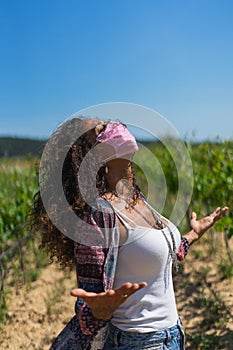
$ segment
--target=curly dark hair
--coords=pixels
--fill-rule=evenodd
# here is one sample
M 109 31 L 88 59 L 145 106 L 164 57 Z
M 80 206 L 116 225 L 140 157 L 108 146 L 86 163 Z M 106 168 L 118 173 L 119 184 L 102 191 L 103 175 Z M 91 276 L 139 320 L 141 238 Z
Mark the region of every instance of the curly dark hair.
M 96 143 L 96 135 L 105 129 L 107 124 L 99 121 L 100 126 L 97 131 L 98 120 L 90 127 L 87 122 L 95 121 L 81 117 L 71 119 L 59 126 L 49 139 L 44 149 L 42 163 L 40 170 L 40 178 L 38 177 L 40 184 L 40 189 L 34 197 L 34 202 L 31 214 L 30 224 L 32 232 L 40 232 L 41 236 L 41 241 L 40 248 L 45 249 L 50 258 L 51 262 L 56 261 L 63 267 L 67 267 L 71 269 L 75 264 L 74 251 L 74 241 L 59 230 L 50 218 L 42 199 L 41 184 L 45 190 L 51 194 L 50 203 L 53 216 L 61 217 L 66 214 L 58 211 L 58 206 L 54 205 L 60 198 L 55 198 L 56 194 L 55 188 L 60 166 L 62 159 L 62 185 L 65 196 L 70 207 L 78 217 L 82 218 L 91 210 L 87 200 L 90 186 L 94 184 L 89 176 L 85 177 L 86 184 L 80 190 L 79 185 L 78 176 L 81 164 L 84 158 Z M 110 192 L 105 175 L 105 165 L 103 162 L 96 173 L 96 189 L 100 197 Z M 136 183 L 133 169 L 133 201 L 135 204 L 139 196 L 140 190 Z M 96 163 L 101 161 L 92 156 L 88 164 L 90 171 L 96 168 Z

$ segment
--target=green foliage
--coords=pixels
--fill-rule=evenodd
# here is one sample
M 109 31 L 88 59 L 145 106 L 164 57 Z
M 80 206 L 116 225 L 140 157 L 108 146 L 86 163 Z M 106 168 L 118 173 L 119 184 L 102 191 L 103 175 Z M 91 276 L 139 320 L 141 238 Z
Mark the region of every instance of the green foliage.
M 202 257 L 202 251 L 193 249 L 192 248 L 191 253 L 194 257 L 194 258 L 198 260 L 199 259 Z
M 228 254 L 229 262 L 232 265 L 233 258 L 229 243 L 227 241 L 233 237 L 233 212 L 231 207 L 233 200 L 233 141 L 229 142 L 215 143 L 207 143 L 192 145 L 190 149 L 193 164 L 194 176 L 194 181 L 193 198 L 191 204 L 191 209 L 206 216 L 218 206 L 230 206 L 229 214 L 215 224 L 214 231 L 225 232 L 226 237 L 225 242 L 227 254 Z M 231 272 L 227 269 L 222 267 L 222 272 L 223 276 L 230 276 Z M 214 245 L 215 243 L 213 239 L 212 251 L 213 253 L 215 249 Z
M 6 294 L 7 293 L 2 293 L 1 291 L 0 296 L 0 325 L 5 319 L 5 314 L 7 309 Z
M 225 263 L 222 263 L 218 265 L 218 269 L 220 274 L 221 274 L 224 280 L 226 278 L 229 279 L 233 277 L 233 266 L 230 262 L 226 261 Z
M 31 208 L 33 196 L 36 190 L 36 173 L 34 165 L 34 161 L 1 159 L 0 162 L 0 204 L 1 202 L 0 211 L 0 252 L 4 251 L 17 239 L 24 236 L 26 231 L 25 224 L 26 223 L 29 210 Z
M 193 163 L 194 175 L 194 186 L 193 195 L 194 203 L 192 203 L 194 207 L 204 212 L 208 212 L 213 209 L 218 205 L 231 205 L 233 198 L 233 142 L 224 142 L 219 144 L 209 143 L 194 145 L 191 149 L 191 155 Z M 217 229 L 221 231 L 230 225 L 232 226 L 232 212 L 231 216 L 224 220 L 221 220 L 217 225 Z
M 33 281 L 38 275 L 38 271 L 37 266 L 33 267 L 34 262 L 31 260 L 27 263 L 33 266 L 27 269 L 24 268 L 28 260 L 23 256 L 24 251 L 20 244 L 17 247 L 17 243 L 21 239 L 25 238 L 27 234 L 27 225 L 26 225 L 28 214 L 32 204 L 32 200 L 37 188 L 37 182 L 36 178 L 35 163 L 35 159 L 10 159 L 0 158 L 0 244 L 0 255 L 3 254 L 0 263 L 1 280 L 0 311 L 0 323 L 4 320 L 4 316 L 7 308 L 6 290 L 11 283 L 9 281 L 6 287 L 5 280 L 8 274 L 9 268 L 11 269 L 11 274 L 13 281 L 23 278 L 24 281 Z M 13 247 L 16 247 L 11 254 L 7 254 Z
M 199 350 L 207 350 L 220 349 L 224 349 L 225 344 L 223 344 L 221 339 L 219 339 L 219 337 L 214 334 L 198 333 L 193 336 L 194 337 L 188 336 L 188 339 L 190 339 L 192 344 L 192 349 Z

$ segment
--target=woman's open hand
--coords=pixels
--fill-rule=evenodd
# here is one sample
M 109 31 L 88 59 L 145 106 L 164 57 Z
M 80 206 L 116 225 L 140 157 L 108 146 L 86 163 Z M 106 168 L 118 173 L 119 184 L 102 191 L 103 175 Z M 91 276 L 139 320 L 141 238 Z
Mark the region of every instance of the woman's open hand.
M 132 283 L 128 282 L 123 285 L 115 290 L 112 289 L 106 292 L 96 293 L 91 292 L 87 292 L 80 288 L 75 289 L 71 291 L 71 295 L 75 297 L 81 297 L 90 307 L 92 311 L 93 316 L 99 319 L 107 320 L 111 318 L 115 310 L 131 295 L 137 291 L 147 286 L 147 282 L 136 283 Z
M 199 239 L 200 239 L 203 234 L 210 228 L 220 219 L 225 215 L 229 208 L 227 207 L 222 207 L 224 208 L 217 207 L 211 214 L 199 220 L 197 220 L 197 216 L 195 212 L 192 212 L 190 223 L 191 228 L 192 230 L 183 237 L 187 238 L 190 244 Z

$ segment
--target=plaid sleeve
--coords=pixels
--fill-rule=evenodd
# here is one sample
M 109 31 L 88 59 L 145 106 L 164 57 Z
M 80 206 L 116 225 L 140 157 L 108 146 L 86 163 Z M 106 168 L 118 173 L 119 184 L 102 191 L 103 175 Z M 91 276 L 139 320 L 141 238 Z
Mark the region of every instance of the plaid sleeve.
M 179 261 L 180 261 L 184 260 L 186 256 L 188 253 L 190 245 L 189 245 L 188 241 L 185 237 L 181 237 L 181 241 L 180 245 L 176 254 L 177 254 L 177 257 Z
M 75 250 L 75 254 L 77 262 L 77 272 L 79 281 L 78 286 L 89 292 L 99 293 L 104 291 L 103 280 L 102 278 L 103 274 L 103 267 L 106 256 L 106 248 L 105 250 L 100 247 L 90 247 L 82 245 L 78 245 Z M 84 302 L 82 298 L 78 298 L 76 305 L 76 312 L 79 322 L 83 334 L 90 335 L 94 334 L 101 328 L 106 324 L 106 321 L 96 319 L 92 314 L 92 312 L 88 304 Z
M 104 266 L 108 252 L 108 248 L 105 248 L 97 246 L 87 246 L 80 244 L 75 244 L 75 254 L 77 265 L 76 265 L 79 284 L 79 288 L 82 288 L 87 291 L 98 293 L 105 291 L 104 274 Z M 100 329 L 106 325 L 107 321 L 105 320 L 96 319 L 92 314 L 91 308 L 89 306 L 82 298 L 78 298 L 76 305 L 76 312 L 82 332 L 86 335 L 95 335 Z M 91 213 L 91 220 L 94 226 L 111 228 L 115 219 L 111 213 L 98 210 Z

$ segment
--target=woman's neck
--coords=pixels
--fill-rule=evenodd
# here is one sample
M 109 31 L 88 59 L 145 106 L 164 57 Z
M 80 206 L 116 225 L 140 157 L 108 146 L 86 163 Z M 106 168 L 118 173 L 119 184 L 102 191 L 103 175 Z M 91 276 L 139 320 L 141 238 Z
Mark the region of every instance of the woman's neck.
M 125 159 L 116 159 L 109 161 L 107 164 L 108 170 L 108 174 L 107 172 L 106 177 L 108 184 L 108 189 L 110 192 L 114 192 L 119 196 L 123 197 L 125 196 L 129 196 L 133 189 L 133 172 L 132 168 L 131 163 L 129 160 Z

